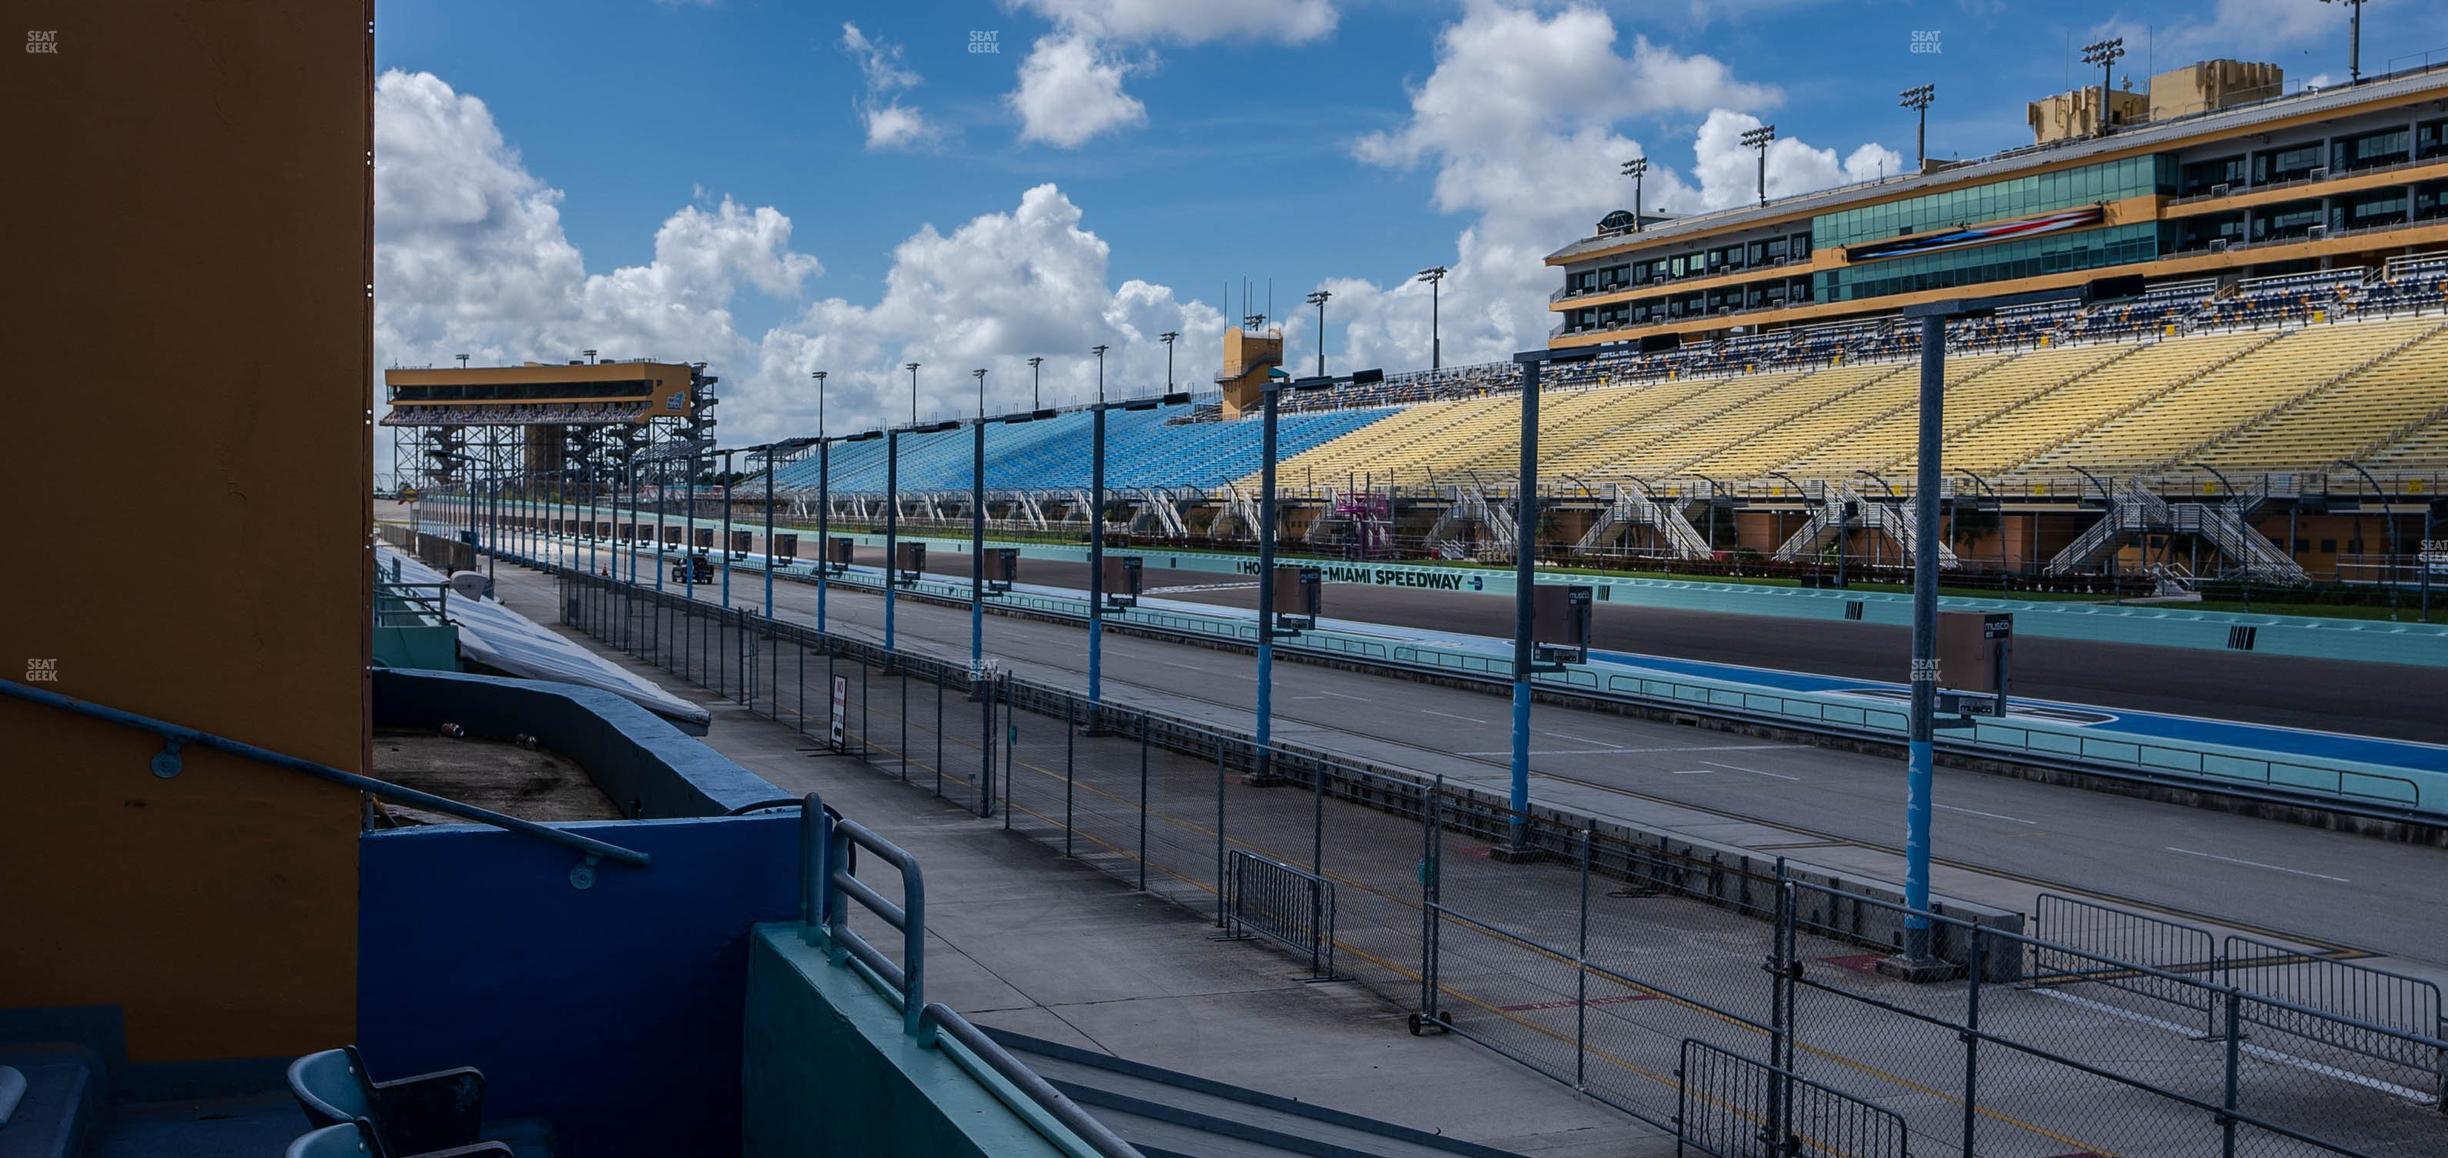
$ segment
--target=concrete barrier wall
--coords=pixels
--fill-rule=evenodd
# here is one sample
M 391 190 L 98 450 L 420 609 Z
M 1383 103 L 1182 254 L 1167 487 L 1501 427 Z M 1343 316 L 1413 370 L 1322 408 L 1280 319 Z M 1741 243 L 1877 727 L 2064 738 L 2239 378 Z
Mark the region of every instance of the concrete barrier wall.
M 650 867 L 600 864 L 588 889 L 573 887 L 574 851 L 515 833 L 477 826 L 451 825 L 372 832 L 363 837 L 359 879 L 358 1040 L 378 1078 L 473 1064 L 488 1073 L 487 1117 L 548 1117 L 559 1130 L 562 1153 L 637 1158 L 738 1152 L 742 1030 L 751 925 L 796 916 L 798 904 L 798 815 L 782 813 L 747 817 L 564 825 L 653 856 Z
M 1033 1158 L 1062 1154 L 940 1049 L 923 1049 L 904 1034 L 899 1011 L 849 969 L 830 965 L 820 951 L 801 944 L 796 925 L 765 925 L 755 930 L 747 968 L 744 1123 L 738 1153 L 754 1158 L 834 1154 L 897 1158 Z

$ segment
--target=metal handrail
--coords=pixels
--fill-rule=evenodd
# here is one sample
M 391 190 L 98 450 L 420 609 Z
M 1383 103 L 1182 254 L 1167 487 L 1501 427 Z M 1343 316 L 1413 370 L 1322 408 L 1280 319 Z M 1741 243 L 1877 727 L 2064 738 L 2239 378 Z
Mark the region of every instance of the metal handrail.
M 409 804 L 573 848 L 585 854 L 644 867 L 652 863 L 649 854 L 527 820 L 185 726 L 6 680 L 0 680 L 0 694 L 159 735 L 164 741 L 164 750 L 153 757 L 150 768 L 155 776 L 169 780 L 181 771 L 180 749 L 188 744 L 220 751 L 402 803 Z
M 820 793 L 810 792 L 801 800 L 802 939 L 823 949 L 834 964 L 855 967 L 901 1008 L 904 1032 L 924 1048 L 941 1048 L 939 1036 L 947 1036 L 1030 1103 L 1010 1107 L 1026 1116 L 1036 1109 L 1076 1136 L 1097 1158 L 1142 1158 L 1141 1152 L 948 1006 L 924 999 L 925 891 L 920 863 L 914 856 L 866 826 L 824 805 Z M 849 926 L 846 900 L 854 900 L 904 936 L 903 962 L 897 964 Z M 897 905 L 854 876 L 853 848 L 862 848 L 893 866 L 902 878 L 903 900 Z M 953 1059 L 984 1081 L 959 1052 Z

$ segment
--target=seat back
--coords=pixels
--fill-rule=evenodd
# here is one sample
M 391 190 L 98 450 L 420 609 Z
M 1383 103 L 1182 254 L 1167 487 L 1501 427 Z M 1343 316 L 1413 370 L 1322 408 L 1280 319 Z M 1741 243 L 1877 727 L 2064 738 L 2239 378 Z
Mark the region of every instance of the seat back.
M 378 1153 L 371 1139 L 371 1130 L 358 1122 L 344 1122 L 315 1129 L 294 1139 L 285 1151 L 286 1158 L 359 1158 Z
M 341 1047 L 302 1056 L 288 1068 L 288 1084 L 310 1123 L 317 1126 L 338 1126 L 371 1116 L 372 1111 L 366 1091 L 367 1082 L 352 1051 Z

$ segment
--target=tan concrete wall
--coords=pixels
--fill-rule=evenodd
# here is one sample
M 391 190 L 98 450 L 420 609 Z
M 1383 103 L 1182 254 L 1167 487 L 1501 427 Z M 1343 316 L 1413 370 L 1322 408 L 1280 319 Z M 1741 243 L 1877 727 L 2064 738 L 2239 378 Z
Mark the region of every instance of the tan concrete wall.
M 0 678 L 19 679 L 46 665 L 58 691 L 357 771 L 366 765 L 371 357 L 370 5 L 348 0 L 36 0 L 12 7 L 12 27 L 55 32 L 56 53 L 16 56 L 0 74 L 0 110 L 12 164 L 0 191 L 12 275 L 0 282 L 21 397 L 1 435 L 0 489 L 17 498 L 16 520 L 43 536 L 0 569 Z M 134 1061 L 289 1055 L 349 1040 L 354 1026 L 357 794 L 194 748 L 181 776 L 163 781 L 148 773 L 149 735 L 0 698 L 0 1006 L 120 1005 Z

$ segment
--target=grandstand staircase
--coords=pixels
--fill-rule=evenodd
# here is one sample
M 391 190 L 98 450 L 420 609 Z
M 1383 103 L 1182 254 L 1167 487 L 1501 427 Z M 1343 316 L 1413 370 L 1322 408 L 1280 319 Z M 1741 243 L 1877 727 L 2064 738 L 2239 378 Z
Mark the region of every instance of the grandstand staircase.
M 1007 491 L 1009 503 L 1007 510 L 1016 511 L 1030 529 L 1040 531 L 1047 530 L 1049 525 L 1042 508 L 1036 500 L 1034 493 L 1026 490 Z
M 2218 502 L 2167 502 L 2137 479 L 2127 479 L 2122 491 L 2109 493 L 2110 505 L 2106 513 L 2045 565 L 2044 572 L 2053 577 L 2091 571 L 2134 536 L 2148 534 L 2192 535 L 2212 545 L 2228 563 L 2224 574 L 2281 585 L 2308 584 L 2309 575 L 2288 554 L 2251 525 L 2250 514 L 2267 496 L 2258 489 L 2248 490 Z
M 1241 487 L 1229 485 L 1225 488 L 1224 503 L 1207 527 L 1208 538 L 1220 540 L 1234 538 L 1236 526 L 1252 538 L 1257 538 L 1260 516 L 1255 498 Z
M 1823 548 L 1846 525 L 1848 506 L 1859 515 L 1858 527 L 1883 533 L 1908 557 L 1915 555 L 1918 526 L 1912 506 L 1902 502 L 1883 503 L 1867 500 L 1849 485 L 1825 486 L 1809 520 L 1774 551 L 1772 558 L 1788 561 L 1806 557 Z M 1941 539 L 1936 545 L 1941 569 L 1956 569 L 1961 563 L 1952 548 Z
M 1142 522 L 1152 520 L 1165 536 L 1175 539 L 1188 538 L 1189 531 L 1180 513 L 1179 507 L 1170 491 L 1163 488 L 1138 488 L 1136 492 L 1141 499 L 1141 508 L 1130 521 L 1131 530 L 1137 531 Z
M 1612 500 L 1589 529 L 1572 548 L 1577 553 L 1601 551 L 1632 529 L 1645 527 L 1655 531 L 1669 554 L 1676 559 L 1695 560 L 1709 558 L 1712 553 L 1705 539 L 1675 504 L 1657 502 L 1640 488 L 1614 484 L 1612 488 Z
M 1506 505 L 1489 500 L 1484 489 L 1477 482 L 1455 486 L 1453 496 L 1428 533 L 1427 546 L 1432 553 L 1447 559 L 1475 558 L 1483 562 L 1513 558 L 1518 537 L 1516 520 Z M 1474 548 L 1470 531 L 1484 529 L 1486 533 Z

